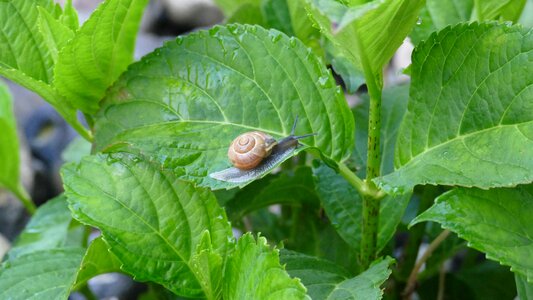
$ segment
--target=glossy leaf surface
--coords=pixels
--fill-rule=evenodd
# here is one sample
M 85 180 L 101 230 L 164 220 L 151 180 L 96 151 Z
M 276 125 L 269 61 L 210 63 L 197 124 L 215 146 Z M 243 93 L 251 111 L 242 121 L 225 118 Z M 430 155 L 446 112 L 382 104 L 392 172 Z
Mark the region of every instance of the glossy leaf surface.
M 123 264 L 122 269 L 141 281 L 150 280 L 163 285 L 177 294 L 189 297 L 208 296 L 214 289 L 205 289 L 205 277 L 217 272 L 221 274 L 222 270 L 220 264 L 216 270 L 211 270 L 209 264 L 198 264 L 207 251 L 209 255 L 224 258 L 233 234 L 224 212 L 218 205 L 210 191 L 194 187 L 190 184 L 178 180 L 170 174 L 161 171 L 157 164 L 141 161 L 134 157 L 114 153 L 112 156 L 86 156 L 79 165 L 71 164 L 65 166 L 62 171 L 66 192 L 74 217 L 84 223 L 100 228 L 102 234 L 112 251 Z
M 408 109 L 401 126 L 396 146 L 395 161 L 396 172 L 377 179 L 378 184 L 389 193 L 408 191 L 418 184 L 433 184 L 469 186 L 484 188 L 512 186 L 533 181 L 533 83 L 533 79 L 530 75 L 533 68 L 533 32 L 520 27 L 493 23 L 489 24 L 467 24 L 445 29 L 415 49 L 413 56 L 412 79 Z
M 505 188 L 487 190 L 458 188 L 452 190 L 439 197 L 434 205 L 415 219 L 411 224 L 415 224 L 424 221 L 434 221 L 439 223 L 444 227 L 456 232 L 458 236 L 468 241 L 470 246 L 486 253 L 487 257 L 506 265 L 511 266 L 511 270 L 525 276 L 531 281 L 533 277 L 533 261 L 529 258 L 533 257 L 533 221 L 530 217 L 533 213 L 533 185 L 517 187 L 513 189 Z
M 274 30 L 266 30 L 260 27 L 244 25 L 228 25 L 194 33 L 167 44 L 131 67 L 108 92 L 96 120 L 96 144 L 98 150 L 135 152 L 151 157 L 183 179 L 216 189 L 242 186 L 251 181 L 236 184 L 212 179 L 208 175 L 232 166 L 227 157 L 227 151 L 231 141 L 241 133 L 254 130 L 263 131 L 278 139 L 288 136 L 295 118 L 299 117 L 295 134 L 318 133 L 300 141 L 303 146 L 293 153 L 315 146 L 327 158 L 337 161 L 347 158 L 353 144 L 353 119 L 341 91 L 336 85 L 330 73 L 316 57 L 299 41 Z M 277 166 L 279 162 L 266 172 Z

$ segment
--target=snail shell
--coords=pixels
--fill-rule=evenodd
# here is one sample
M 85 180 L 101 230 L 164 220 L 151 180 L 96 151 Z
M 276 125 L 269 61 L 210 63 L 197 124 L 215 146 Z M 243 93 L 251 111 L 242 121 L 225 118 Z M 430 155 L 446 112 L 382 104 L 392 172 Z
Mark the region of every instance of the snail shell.
M 277 144 L 276 140 L 271 136 L 265 133 L 257 131 L 252 131 L 240 135 L 233 140 L 228 150 L 228 156 L 232 164 L 237 168 L 243 170 L 249 170 L 254 168 L 261 163 L 263 159 L 271 154 L 272 150 Z

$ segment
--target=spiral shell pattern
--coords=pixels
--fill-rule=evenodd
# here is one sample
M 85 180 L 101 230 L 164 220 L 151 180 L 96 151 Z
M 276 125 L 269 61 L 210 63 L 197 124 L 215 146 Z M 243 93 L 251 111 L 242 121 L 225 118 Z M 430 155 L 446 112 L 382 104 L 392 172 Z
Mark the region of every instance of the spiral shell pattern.
M 269 156 L 276 143 L 272 136 L 258 131 L 254 131 L 252 132 L 248 132 L 240 135 L 234 139 L 228 150 L 228 156 L 233 165 L 238 169 L 247 170 L 251 169 L 259 165 L 263 158 Z

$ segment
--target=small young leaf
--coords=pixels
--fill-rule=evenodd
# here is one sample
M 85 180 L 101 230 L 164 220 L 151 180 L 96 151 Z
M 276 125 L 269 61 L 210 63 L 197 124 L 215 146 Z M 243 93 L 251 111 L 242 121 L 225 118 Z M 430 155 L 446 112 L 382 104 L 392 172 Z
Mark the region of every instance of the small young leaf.
M 468 241 L 470 246 L 486 253 L 487 257 L 503 264 L 511 266 L 512 271 L 527 276 L 528 280 L 533 280 L 533 261 L 530 259 L 533 255 L 533 219 L 529 216 L 533 215 L 533 185 L 488 190 L 456 188 L 437 198 L 436 202 L 432 207 L 412 221 L 411 225 L 426 221 L 434 221 L 455 232 L 462 238 Z
M 315 183 L 317 191 L 327 215 L 341 237 L 351 246 L 355 249 L 359 249 L 361 238 L 362 210 L 362 201 L 356 189 L 347 182 L 341 175 L 337 174 L 330 168 L 323 164 L 314 169 Z M 381 200 L 379 220 L 378 243 L 378 251 L 382 249 L 393 236 L 397 226 L 400 222 L 411 195 L 411 192 L 406 194 L 397 196 L 388 196 Z
M 8 75 L 12 73 L 1 72 L 4 70 L 14 69 L 35 80 L 41 81 L 51 84 L 53 76 L 53 61 L 44 39 L 41 35 L 38 29 L 39 7 L 53 15 L 56 7 L 53 0 L 4 0 L 0 2 L 0 74 L 11 79 Z
M 204 260 L 213 261 L 212 256 L 217 255 L 224 259 L 232 236 L 232 231 L 223 211 L 210 191 L 194 187 L 190 184 L 177 180 L 174 176 L 161 171 L 157 164 L 140 160 L 124 154 L 86 156 L 78 165 L 70 164 L 63 167 L 62 174 L 69 203 L 75 218 L 84 223 L 100 228 L 102 234 L 112 251 L 123 264 L 122 269 L 142 281 L 150 280 L 163 285 L 175 293 L 185 297 L 206 296 L 212 294 L 214 290 L 204 290 L 205 270 L 197 268 Z M 209 249 L 204 240 L 205 232 L 209 232 L 209 241 L 213 249 Z M 202 258 L 202 251 L 209 251 L 209 258 Z M 222 272 L 221 266 L 209 272 Z
M 518 26 L 491 23 L 487 24 L 465 24 L 445 29 L 417 47 L 413 55 L 412 79 L 408 109 L 401 126 L 396 146 L 395 161 L 396 171 L 375 181 L 388 192 L 401 192 L 411 190 L 416 184 L 433 184 L 469 186 L 484 188 L 512 186 L 533 181 L 533 79 L 530 75 L 533 68 L 533 32 Z
M 55 78 L 54 83 L 60 94 L 69 99 L 73 106 L 88 114 L 95 113 L 98 109 L 98 103 L 104 95 L 105 91 L 127 67 L 133 59 L 135 39 L 144 8 L 148 2 L 147 0 L 110 0 L 103 2 L 79 30 L 76 35 L 60 52 L 54 71 Z
M 265 132 L 279 139 L 289 135 L 295 118 L 299 117 L 295 134 L 317 133 L 317 135 L 300 140 L 302 146 L 285 159 L 309 147 L 316 147 L 325 157 L 338 162 L 348 157 L 353 143 L 353 119 L 343 95 L 327 69 L 314 54 L 299 41 L 274 30 L 266 30 L 258 26 L 240 25 L 229 25 L 224 27 L 218 26 L 208 31 L 199 31 L 167 44 L 131 67 L 108 92 L 95 124 L 97 150 L 133 152 L 152 157 L 181 178 L 215 189 L 243 186 L 257 178 L 250 178 L 247 182 L 233 183 L 216 180 L 207 175 L 229 168 L 231 164 L 227 157 L 228 148 L 234 138 L 243 132 L 257 130 Z M 260 178 L 282 162 L 278 163 L 256 177 Z
M 258 237 L 257 242 L 250 233 L 242 236 L 238 241 L 235 251 L 229 256 L 225 272 L 223 293 L 224 291 L 224 299 L 309 299 L 305 288 L 298 279 L 291 279 L 279 262 L 279 250 L 270 248 L 264 237 Z
M 63 10 L 62 14 L 59 17 L 59 21 L 65 26 L 69 28 L 73 31 L 77 31 L 79 27 L 79 23 L 77 11 L 75 9 L 72 4 L 72 0 L 66 0 Z
M 45 41 L 49 51 L 54 61 L 57 61 L 58 56 L 58 52 L 65 46 L 68 41 L 74 37 L 74 33 L 71 29 L 64 25 L 59 21 L 54 18 L 50 13 L 43 8 L 39 7 L 39 13 L 38 26 L 39 30 Z
M 420 9 L 425 1 L 419 0 L 397 0 L 375 1 L 363 5 L 353 6 L 347 6 L 334 0 L 310 0 L 309 11 L 323 34 L 329 41 L 333 49 L 329 52 L 334 55 L 332 62 L 334 70 L 339 70 L 349 90 L 353 93 L 364 80 L 360 77 L 363 73 L 363 63 L 367 63 L 374 74 L 380 74 L 383 67 L 391 58 L 415 24 Z

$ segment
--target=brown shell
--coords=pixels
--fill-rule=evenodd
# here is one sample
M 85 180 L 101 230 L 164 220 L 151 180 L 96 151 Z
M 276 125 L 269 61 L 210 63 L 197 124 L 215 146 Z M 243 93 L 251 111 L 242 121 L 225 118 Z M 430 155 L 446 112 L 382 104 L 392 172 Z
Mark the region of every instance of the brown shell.
M 262 132 L 256 131 L 252 131 L 240 135 L 233 140 L 228 150 L 228 156 L 233 165 L 238 169 L 247 170 L 251 169 L 259 165 L 261 161 L 271 153 L 273 147 L 277 144 L 274 138 L 271 136 Z

